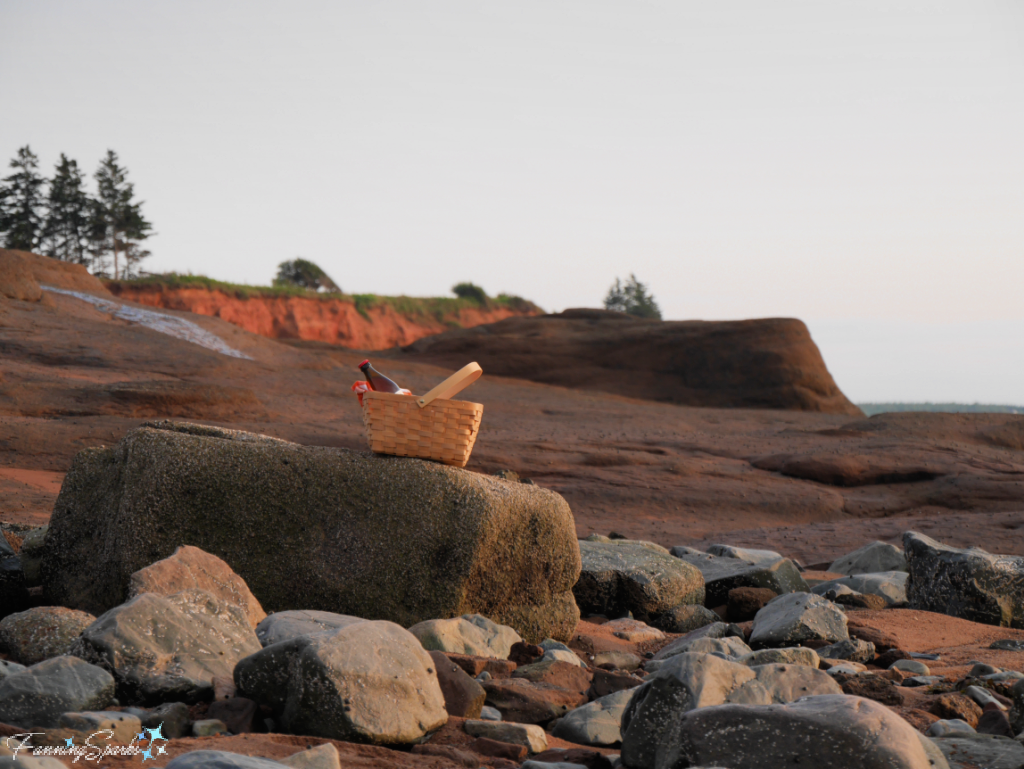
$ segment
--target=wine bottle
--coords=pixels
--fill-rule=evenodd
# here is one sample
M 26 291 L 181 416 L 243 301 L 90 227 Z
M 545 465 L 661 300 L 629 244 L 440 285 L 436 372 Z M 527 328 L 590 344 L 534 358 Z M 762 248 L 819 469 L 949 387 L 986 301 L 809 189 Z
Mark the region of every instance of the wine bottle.
M 394 381 L 377 371 L 370 363 L 368 359 L 362 362 L 359 367 L 365 376 L 370 387 L 375 391 L 390 393 L 399 393 L 401 389 Z

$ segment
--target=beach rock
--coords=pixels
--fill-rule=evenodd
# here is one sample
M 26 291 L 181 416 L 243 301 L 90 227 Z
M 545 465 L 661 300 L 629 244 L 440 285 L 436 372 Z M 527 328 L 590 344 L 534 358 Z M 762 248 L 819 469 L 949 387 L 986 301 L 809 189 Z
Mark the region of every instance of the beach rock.
M 763 649 L 751 652 L 737 658 L 736 661 L 749 667 L 753 667 L 761 665 L 778 664 L 801 665 L 817 670 L 820 663 L 819 655 L 815 650 L 804 647 L 791 647 L 789 648 Z
M 141 716 L 141 720 L 143 728 L 161 728 L 164 735 L 169 739 L 175 739 L 183 737 L 191 733 L 191 722 L 188 704 L 179 702 L 159 704 Z
M 725 655 L 731 658 L 737 658 L 744 657 L 752 652 L 750 648 L 740 637 L 727 636 L 719 639 L 703 638 L 694 640 L 687 648 L 687 652 Z
M 560 719 L 552 731 L 553 736 L 577 744 L 607 747 L 617 744 L 621 741 L 621 725 L 622 715 L 633 693 L 633 689 L 626 689 L 597 699 L 570 712 Z
M 907 582 L 910 575 L 902 570 L 877 573 L 866 573 L 821 583 L 811 589 L 812 593 L 823 596 L 840 585 L 862 595 L 873 595 L 883 598 L 887 605 L 902 604 L 907 602 Z
M 103 710 L 114 697 L 114 679 L 107 671 L 75 657 L 63 656 L 49 659 L 0 679 L 0 723 L 27 726 L 55 727 L 64 712 Z
M 245 613 L 251 626 L 255 628 L 267 615 L 242 579 L 231 568 L 225 561 L 198 548 L 186 545 L 177 548 L 171 556 L 156 562 L 132 574 L 129 581 L 129 598 L 144 593 L 153 593 L 167 597 L 186 590 L 203 590 L 221 601 L 235 605 Z
M 714 544 L 706 548 L 706 552 L 719 557 L 739 559 L 751 564 L 771 564 L 783 559 L 782 555 L 774 551 L 744 548 L 721 544 Z
M 228 732 L 235 734 L 243 734 L 258 731 L 256 727 L 258 712 L 258 704 L 250 699 L 242 697 L 232 697 L 225 699 L 218 699 L 211 703 L 206 713 L 207 719 L 215 719 L 223 722 Z
M 410 632 L 419 639 L 424 649 L 483 657 L 491 657 L 499 659 L 508 659 L 512 645 L 523 640 L 511 627 L 499 625 L 480 615 L 467 615 L 450 619 L 435 619 L 418 623 L 409 628 Z
M 1004 737 L 977 734 L 960 736 L 934 738 L 933 741 L 954 769 L 981 767 L 985 769 L 1019 769 L 1024 763 L 1024 746 L 1015 740 Z
M 117 680 L 119 693 L 128 700 L 156 703 L 171 701 L 196 702 L 213 697 L 213 677 L 220 676 L 230 677 L 237 662 L 261 648 L 246 615 L 234 604 L 220 601 L 210 594 L 199 590 L 188 590 L 166 597 L 151 593 L 143 593 L 102 615 L 84 631 L 73 647 L 73 654 L 111 671 Z
M 47 756 L 41 756 L 21 755 L 17 757 L 10 755 L 5 755 L 0 749 L 0 769 L 66 769 L 66 765 L 58 759 Z
M 604 630 L 610 632 L 616 637 L 631 643 L 641 643 L 649 641 L 662 640 L 665 636 L 661 630 L 648 625 L 644 622 L 628 618 L 621 618 L 607 622 L 603 626 Z
M 173 759 L 165 766 L 169 769 L 282 769 L 285 765 L 274 760 L 223 751 L 205 750 L 198 750 L 183 754 Z
M 22 564 L 19 557 L 4 537 L 0 534 L 0 617 L 28 608 L 29 598 Z
M 449 715 L 464 718 L 479 719 L 486 699 L 486 693 L 483 687 L 443 653 L 438 651 L 430 651 L 429 654 L 434 663 L 434 667 L 444 699 L 445 708 Z
M 764 664 L 752 667 L 756 675 L 755 682 L 771 697 L 769 702 L 780 703 L 792 702 L 803 697 L 833 694 L 843 694 L 842 687 L 825 672 L 802 664 Z M 744 702 L 734 691 L 727 700 L 730 702 Z
M 620 691 L 637 687 L 643 683 L 644 679 L 634 675 L 625 673 L 608 671 L 599 669 L 594 671 L 587 697 L 592 700 Z
M 720 621 L 719 616 L 714 612 L 701 605 L 689 604 L 684 604 L 659 615 L 652 620 L 652 624 L 657 628 L 669 633 L 686 633 L 704 626 Z
M 267 612 L 310 608 L 411 626 L 424 620 L 478 613 L 513 628 L 527 640 L 570 639 L 580 616 L 571 592 L 580 572 L 580 557 L 571 510 L 558 494 L 534 485 L 515 484 L 432 462 L 290 443 L 258 434 L 185 423 L 156 422 L 131 430 L 117 446 L 80 451 L 66 476 L 50 522 L 42 568 L 44 590 L 54 603 L 99 614 L 127 600 L 131 574 L 188 544 L 227 561 Z
M 548 749 L 547 737 L 543 729 L 539 726 L 527 724 L 498 722 L 483 720 L 467 720 L 463 727 L 466 733 L 474 737 L 487 739 L 526 747 L 530 753 L 540 753 Z
M 531 724 L 545 724 L 586 703 L 588 699 L 585 687 L 581 692 L 578 688 L 570 689 L 546 682 L 532 682 L 523 678 L 486 681 L 482 684 L 487 694 L 486 703 L 500 711 L 504 721 Z
M 973 728 L 977 727 L 978 722 L 983 712 L 981 707 L 971 699 L 961 694 L 955 693 L 940 694 L 931 704 L 930 712 L 942 719 L 953 719 L 962 721 Z
M 898 706 L 902 704 L 904 700 L 902 693 L 893 681 L 874 675 L 845 674 L 837 673 L 834 677 L 841 687 L 845 694 L 870 699 L 885 705 Z M 834 673 L 830 669 L 829 674 Z
M 950 547 L 917 532 L 908 532 L 903 535 L 910 576 L 907 587 L 908 599 L 911 608 L 942 613 L 985 624 L 1024 628 L 1024 557 L 994 555 L 978 548 L 962 549 Z
M 727 598 L 727 617 L 730 622 L 745 622 L 753 619 L 757 612 L 779 595 L 774 591 L 766 588 L 740 587 L 729 590 Z
M 41 575 L 40 571 L 42 559 L 42 554 L 46 536 L 49 526 L 42 526 L 29 531 L 24 535 L 18 555 L 22 568 L 25 587 L 34 587 L 41 584 Z
M 847 622 L 846 617 L 834 604 L 816 595 L 808 593 L 794 593 L 779 596 L 759 611 L 754 620 L 749 644 L 754 647 L 789 646 L 808 641 L 820 640 L 832 643 L 848 638 Z
M 830 591 L 825 597 L 837 604 L 844 607 L 866 609 L 876 611 L 883 610 L 889 606 L 888 600 L 880 596 L 860 593 L 845 588 L 850 592 L 843 592 L 833 597 L 833 591 Z
M 767 563 L 751 564 L 737 558 L 725 558 L 709 554 L 683 553 L 675 557 L 700 569 L 705 585 L 705 606 L 716 607 L 727 603 L 729 590 L 739 587 L 767 588 L 780 595 L 795 592 L 807 592 L 809 588 L 792 560 L 784 559 Z
M 47 606 L 31 608 L 23 612 L 8 615 L 0 621 L 0 651 L 14 661 L 24 665 L 32 665 L 49 658 L 68 654 L 73 644 L 85 629 L 97 619 L 89 613 L 58 607 Z
M 726 766 L 741 769 L 787 769 L 795 764 L 813 767 L 842 767 L 848 769 L 948 769 L 948 764 L 935 747 L 904 720 L 884 706 L 869 700 L 841 695 L 823 695 L 785 704 L 764 705 L 720 705 L 685 712 L 672 728 L 658 735 L 654 744 L 638 745 L 630 724 L 625 724 L 622 757 L 626 766 L 662 769 L 703 766 Z
M 982 715 L 979 719 L 976 730 L 978 734 L 994 735 L 1012 738 L 1016 736 L 1006 713 L 994 707 L 986 707 Z
M 391 622 L 369 621 L 352 624 L 325 635 L 298 637 L 262 649 L 238 663 L 234 673 L 239 694 L 271 708 L 275 719 L 291 732 L 340 740 L 389 745 L 410 745 L 446 723 L 448 716 L 433 659 L 410 632 Z
M 519 667 L 512 676 L 516 678 L 522 678 L 535 683 L 545 683 L 577 692 L 584 693 L 590 688 L 593 673 L 585 667 L 555 659 L 549 659 L 526 666 Z
M 338 750 L 332 743 L 326 743 L 297 753 L 279 760 L 283 765 L 295 769 L 342 769 Z
M 861 663 L 870 663 L 875 657 L 875 648 L 873 643 L 855 638 L 848 638 L 831 645 L 817 649 L 817 655 L 822 658 L 837 660 L 844 660 Z
M 141 720 L 136 716 L 116 711 L 88 711 L 84 712 L 65 712 L 59 717 L 57 727 L 85 733 L 90 735 L 103 730 L 108 730 L 113 733 L 108 738 L 115 742 L 126 744 L 131 743 L 142 728 Z
M 7 677 L 16 673 L 27 669 L 27 667 L 23 665 L 6 660 L 0 660 L 0 681 L 3 681 Z
M 488 657 L 481 657 L 449 653 L 444 653 L 449 660 L 458 665 L 471 677 L 476 678 L 486 672 L 491 678 L 509 678 L 517 668 L 517 664 L 510 660 L 500 660 Z M 544 655 L 540 654 L 537 658 Z
M 735 625 L 722 622 L 716 622 L 693 631 L 671 642 L 654 654 L 653 661 L 660 661 L 690 650 L 693 644 L 700 639 L 721 639 L 727 637 L 733 637 L 743 641 L 743 632 Z
M 902 659 L 894 662 L 888 669 L 898 670 L 912 676 L 926 676 L 930 675 L 930 671 L 927 665 L 918 660 L 910 659 Z
M 299 637 L 330 633 L 341 628 L 364 621 L 362 618 L 322 611 L 306 610 L 290 610 L 270 614 L 255 627 L 256 636 L 264 647 Z
M 964 736 L 968 736 L 976 734 L 976 730 L 966 722 L 960 719 L 942 719 L 932 723 L 925 731 L 926 736 L 934 738 Z
M 602 542 L 581 540 L 579 544 L 582 562 L 582 571 L 573 591 L 580 609 L 585 613 L 618 616 L 631 612 L 636 618 L 646 621 L 683 604 L 703 604 L 705 599 L 703 579 L 699 571 L 674 557 L 625 540 Z
M 604 668 L 610 670 L 624 670 L 629 671 L 637 669 L 642 664 L 643 660 L 638 656 L 629 652 L 619 651 L 602 651 L 595 654 L 591 664 L 593 667 Z
M 851 575 L 870 573 L 898 571 L 906 572 L 908 570 L 906 558 L 903 551 L 894 545 L 878 541 L 867 544 L 860 548 L 835 560 L 828 569 L 829 572 Z

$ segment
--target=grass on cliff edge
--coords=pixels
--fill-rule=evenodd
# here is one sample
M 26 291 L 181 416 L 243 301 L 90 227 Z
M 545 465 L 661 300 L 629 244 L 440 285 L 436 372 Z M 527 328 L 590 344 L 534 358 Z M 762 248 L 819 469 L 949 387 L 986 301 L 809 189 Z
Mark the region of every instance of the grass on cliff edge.
M 352 302 L 359 313 L 365 317 L 371 308 L 389 305 L 398 313 L 407 317 L 429 317 L 441 322 L 456 315 L 463 309 L 487 309 L 506 308 L 525 314 L 540 314 L 544 311 L 532 302 L 514 295 L 500 294 L 496 297 L 487 297 L 483 303 L 470 299 L 451 297 L 429 297 L 383 296 L 372 294 L 349 294 L 341 292 L 318 292 L 295 286 L 257 286 L 225 282 L 199 275 L 168 273 L 129 280 L 104 280 L 106 286 L 122 286 L 126 288 L 145 287 L 174 289 L 193 288 L 216 290 L 239 299 L 266 297 L 300 297 L 323 300 L 339 300 Z

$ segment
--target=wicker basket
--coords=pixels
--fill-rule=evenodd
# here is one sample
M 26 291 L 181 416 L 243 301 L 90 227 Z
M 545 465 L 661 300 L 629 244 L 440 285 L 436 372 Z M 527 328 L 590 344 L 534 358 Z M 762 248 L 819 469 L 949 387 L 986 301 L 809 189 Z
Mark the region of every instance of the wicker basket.
M 422 397 L 369 391 L 363 394 L 363 420 L 371 450 L 377 453 L 433 460 L 460 467 L 467 464 L 479 430 L 483 409 L 482 404 L 448 399 L 476 380 L 483 373 L 479 366 L 473 362 Z

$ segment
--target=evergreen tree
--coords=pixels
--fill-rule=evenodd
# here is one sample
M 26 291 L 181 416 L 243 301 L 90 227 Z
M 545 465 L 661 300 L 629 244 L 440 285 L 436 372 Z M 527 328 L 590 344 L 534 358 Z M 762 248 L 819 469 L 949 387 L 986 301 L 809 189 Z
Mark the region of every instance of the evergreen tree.
M 333 292 L 340 292 L 341 290 L 337 285 L 319 266 L 312 262 L 299 257 L 279 264 L 277 275 L 273 281 L 274 285 L 282 286 L 291 285 L 316 291 Z
M 97 183 L 97 197 L 93 202 L 90 220 L 90 236 L 93 254 L 102 259 L 109 254 L 113 256 L 113 275 L 114 279 L 130 277 L 135 274 L 133 268 L 151 253 L 141 247 L 141 242 L 150 236 L 151 224 L 142 216 L 141 209 L 142 201 L 134 201 L 134 185 L 127 181 L 127 170 L 120 166 L 115 152 L 108 150 L 95 175 Z M 123 269 L 118 256 L 124 256 Z
M 38 158 L 27 145 L 18 150 L 17 156 L 11 160 L 10 167 L 17 171 L 3 180 L 4 184 L 0 188 L 0 232 L 4 233 L 4 244 L 6 248 L 32 251 L 38 246 L 42 220 L 43 201 L 42 196 L 42 187 L 45 182 L 38 172 Z
M 661 319 L 661 312 L 653 297 L 648 292 L 647 286 L 639 282 L 632 273 L 629 280 L 623 283 L 617 278 L 604 301 L 605 309 L 623 312 L 638 317 L 644 318 Z
M 86 265 L 92 263 L 89 249 L 90 219 L 93 203 L 83 186 L 83 176 L 75 160 L 70 160 L 62 153 L 53 178 L 50 183 L 46 206 L 46 215 L 41 236 L 43 253 L 60 260 Z

